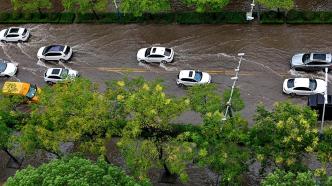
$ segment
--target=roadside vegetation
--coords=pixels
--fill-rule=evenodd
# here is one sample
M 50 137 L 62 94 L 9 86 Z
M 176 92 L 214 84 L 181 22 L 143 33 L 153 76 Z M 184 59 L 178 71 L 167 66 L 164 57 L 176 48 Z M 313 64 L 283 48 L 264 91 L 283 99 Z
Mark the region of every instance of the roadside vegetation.
M 245 107 L 240 95 L 240 90 L 236 89 L 232 101 L 232 116 L 223 121 L 224 113 L 230 93 L 227 89 L 221 95 L 213 84 L 188 88 L 186 97 L 176 98 L 166 95 L 161 81 L 148 82 L 141 78 L 114 81 L 107 84 L 107 90 L 102 93 L 98 91 L 98 85 L 86 79 L 80 78 L 70 83 L 60 83 L 53 86 L 44 87 L 38 104 L 31 104 L 28 112 L 18 108 L 22 100 L 15 97 L 1 96 L 0 112 L 0 147 L 20 167 L 22 156 L 32 155 L 38 152 L 54 154 L 55 159 L 36 168 L 28 167 L 17 172 L 15 176 L 8 179 L 7 185 L 19 185 L 49 183 L 64 183 L 60 185 L 81 184 L 90 184 L 90 175 L 102 185 L 108 180 L 115 182 L 149 185 L 149 170 L 159 170 L 163 181 L 168 182 L 177 180 L 186 183 L 191 179 L 186 170 L 190 164 L 211 169 L 218 177 L 217 182 L 221 185 L 243 185 L 251 164 L 259 164 L 259 177 L 266 178 L 262 181 L 262 185 L 275 185 L 280 182 L 289 185 L 322 185 L 330 183 L 332 179 L 327 173 L 327 168 L 332 160 L 332 129 L 327 127 L 322 138 L 317 131 L 317 114 L 309 108 L 287 102 L 276 103 L 272 111 L 267 110 L 263 105 L 258 106 L 253 127 L 248 127 L 247 121 L 238 113 Z M 117 138 L 117 147 L 125 163 L 124 169 L 134 178 L 123 176 L 124 171 L 108 163 L 107 152 L 107 145 L 113 138 Z M 202 125 L 178 124 L 171 122 L 188 109 L 200 114 L 203 120 Z M 308 157 L 317 159 L 321 166 L 312 170 L 305 161 Z M 65 151 L 60 147 L 65 144 L 72 144 L 70 149 Z M 97 162 L 85 158 L 99 159 Z M 69 176 L 60 176 L 64 173 Z M 79 153 L 79 157 L 74 156 Z M 53 178 L 57 175 L 58 179 Z

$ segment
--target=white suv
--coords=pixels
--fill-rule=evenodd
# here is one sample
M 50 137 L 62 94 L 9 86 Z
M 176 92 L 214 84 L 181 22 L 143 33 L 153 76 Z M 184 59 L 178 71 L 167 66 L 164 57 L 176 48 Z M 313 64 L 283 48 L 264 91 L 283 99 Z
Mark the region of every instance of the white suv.
M 202 84 L 206 84 L 211 83 L 211 77 L 208 73 L 204 72 L 197 71 L 193 70 L 181 70 L 176 81 L 177 85 L 180 86 L 190 86 Z
M 0 33 L 0 41 L 4 43 L 9 42 L 22 42 L 27 41 L 30 35 L 29 31 L 25 28 L 17 27 L 9 27 L 11 28 L 1 30 Z
M 61 68 L 50 68 L 45 72 L 44 77 L 44 79 L 47 83 L 52 85 L 53 84 L 67 80 L 69 80 L 73 79 L 77 77 L 79 77 L 79 72 L 71 69 Z
M 40 48 L 37 54 L 38 59 L 42 61 L 52 60 L 57 61 L 65 62 L 69 60 L 72 56 L 72 50 L 69 46 L 65 45 L 52 45 L 45 47 L 45 46 Z
M 158 47 L 153 47 L 151 48 L 143 48 L 138 51 L 137 55 L 137 59 L 139 62 L 148 63 L 169 63 L 173 61 L 174 55 L 174 51 L 172 48 Z

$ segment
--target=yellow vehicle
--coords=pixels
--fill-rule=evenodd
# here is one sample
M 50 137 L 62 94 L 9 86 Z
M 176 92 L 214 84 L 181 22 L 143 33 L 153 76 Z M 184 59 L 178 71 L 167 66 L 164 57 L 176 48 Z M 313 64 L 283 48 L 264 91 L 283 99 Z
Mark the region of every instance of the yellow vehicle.
M 35 85 L 29 83 L 23 82 L 10 82 L 6 81 L 4 85 L 2 91 L 5 94 L 10 95 L 14 95 L 23 96 L 28 99 L 28 102 L 32 102 L 37 103 L 38 101 L 38 94 L 42 93 L 41 92 L 41 89 Z

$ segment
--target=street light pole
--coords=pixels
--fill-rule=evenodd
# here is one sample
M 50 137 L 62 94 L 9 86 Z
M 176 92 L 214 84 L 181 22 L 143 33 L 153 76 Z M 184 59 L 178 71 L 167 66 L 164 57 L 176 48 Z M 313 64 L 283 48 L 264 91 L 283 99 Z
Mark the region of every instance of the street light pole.
M 324 123 L 325 115 L 325 111 L 326 105 L 328 102 L 328 95 L 327 90 L 328 86 L 327 88 L 328 76 L 328 68 L 325 68 L 325 77 L 326 87 L 326 91 L 324 93 L 324 99 L 323 110 L 321 124 L 320 130 L 320 134 L 323 134 Z
M 231 105 L 232 97 L 235 87 L 237 80 L 238 82 L 238 77 L 240 69 L 242 58 L 245 54 L 243 53 L 238 53 L 238 57 L 239 55 L 240 57 L 239 63 L 237 67 L 234 71 L 236 72 L 235 76 L 230 79 L 234 80 L 233 83 L 231 91 L 230 97 L 226 104 L 227 105 L 224 116 L 222 119 L 224 122 L 227 118 L 227 116 L 229 112 L 229 109 L 231 109 Z

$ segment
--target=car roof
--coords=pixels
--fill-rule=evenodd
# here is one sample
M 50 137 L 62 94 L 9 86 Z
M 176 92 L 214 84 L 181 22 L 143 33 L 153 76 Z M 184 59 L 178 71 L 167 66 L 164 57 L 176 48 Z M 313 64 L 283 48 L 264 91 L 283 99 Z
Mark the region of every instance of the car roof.
M 164 47 L 152 47 L 151 50 L 150 54 L 164 55 L 165 51 L 166 48 Z
M 6 81 L 8 82 L 5 82 L 2 90 L 4 94 L 5 93 L 19 94 L 21 93 L 25 95 L 29 90 L 31 84 L 30 83 L 22 82 L 12 82 Z
M 63 45 L 51 45 L 47 47 L 47 51 L 45 52 L 55 52 L 64 51 L 65 46 Z
M 55 76 L 59 76 L 61 73 L 63 69 L 64 68 L 49 68 L 46 73 L 47 76 L 51 76 L 51 75 Z
M 9 34 L 19 34 L 23 32 L 24 28 L 16 27 L 10 27 L 8 31 Z
M 329 53 L 311 53 L 310 56 L 310 60 L 313 61 L 329 62 L 331 62 L 331 54 Z
M 294 78 L 294 87 L 309 87 L 309 80 L 311 79 L 307 78 Z
M 179 74 L 179 77 L 180 79 L 185 78 L 189 78 L 193 79 L 195 75 L 195 71 L 193 70 L 181 70 Z

